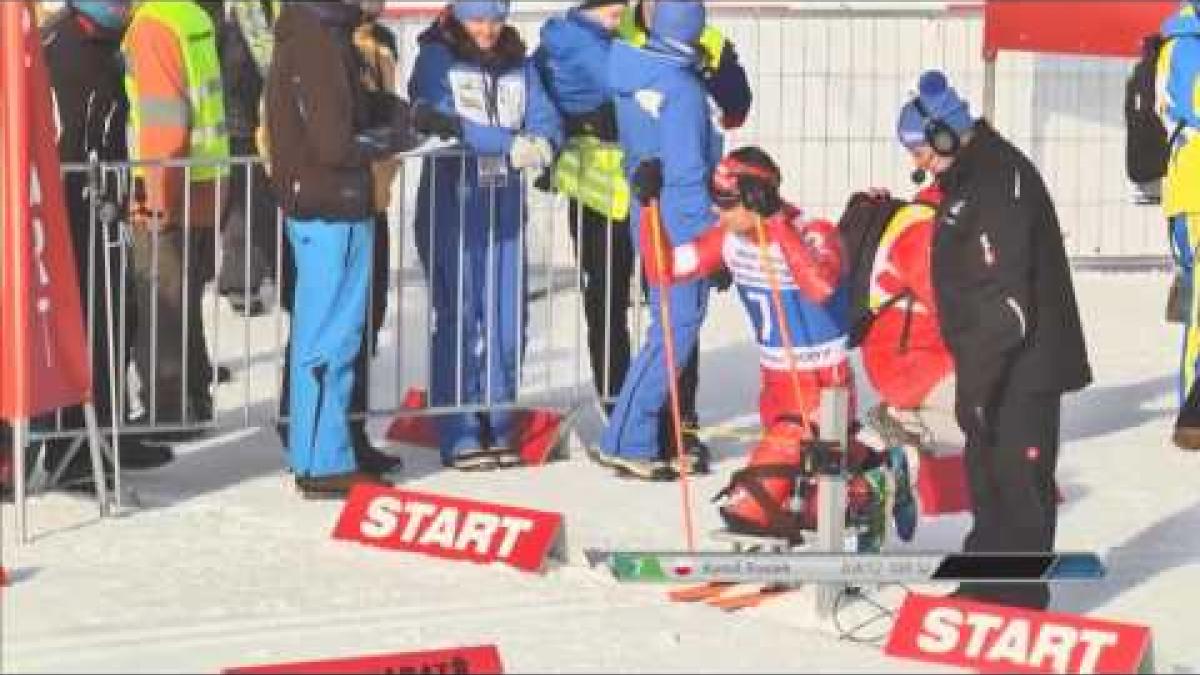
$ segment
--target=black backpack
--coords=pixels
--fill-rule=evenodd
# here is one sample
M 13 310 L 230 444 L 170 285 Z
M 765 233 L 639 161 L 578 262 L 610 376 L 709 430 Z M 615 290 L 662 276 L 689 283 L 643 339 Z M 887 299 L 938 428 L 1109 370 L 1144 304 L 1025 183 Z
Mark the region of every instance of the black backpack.
M 1174 139 L 1165 128 L 1156 110 L 1156 79 L 1159 56 L 1167 40 L 1161 35 L 1156 33 L 1146 37 L 1143 42 L 1143 52 L 1126 83 L 1125 116 L 1127 128 L 1126 156 L 1128 178 L 1135 183 L 1149 183 L 1161 179 L 1166 175 L 1170 152 Z
M 858 347 L 865 337 L 875 316 L 881 311 L 911 295 L 907 292 L 892 298 L 882 307 L 872 311 L 870 304 L 871 279 L 877 250 L 887 226 L 895 214 L 909 202 L 891 198 L 881 199 L 875 198 L 865 193 L 855 193 L 850 199 L 838 223 L 846 274 L 844 282 L 848 290 L 848 344 L 850 348 Z

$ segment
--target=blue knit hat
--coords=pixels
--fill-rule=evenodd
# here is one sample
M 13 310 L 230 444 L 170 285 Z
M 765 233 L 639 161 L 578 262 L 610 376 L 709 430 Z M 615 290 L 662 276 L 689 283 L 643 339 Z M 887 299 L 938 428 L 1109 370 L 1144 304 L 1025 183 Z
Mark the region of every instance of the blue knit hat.
M 656 4 L 653 18 L 651 22 L 650 32 L 662 38 L 685 44 L 695 43 L 701 36 L 706 24 L 706 14 L 703 2 L 696 0 L 659 0 Z
M 498 21 L 505 21 L 509 13 L 509 2 L 505 0 L 455 0 L 452 5 L 454 16 L 460 21 L 488 19 Z
M 121 30 L 125 28 L 132 12 L 132 0 L 69 0 L 68 5 L 81 14 L 87 17 L 103 28 L 114 30 Z
M 945 74 L 937 70 L 930 70 L 922 74 L 919 81 L 917 95 L 928 116 L 922 115 L 914 101 L 910 100 L 901 110 L 897 124 L 897 134 L 900 142 L 907 148 L 911 149 L 928 144 L 924 131 L 927 121 L 927 117 L 942 121 L 958 133 L 965 133 L 973 127 L 976 121 L 971 114 L 969 104 L 951 87 Z

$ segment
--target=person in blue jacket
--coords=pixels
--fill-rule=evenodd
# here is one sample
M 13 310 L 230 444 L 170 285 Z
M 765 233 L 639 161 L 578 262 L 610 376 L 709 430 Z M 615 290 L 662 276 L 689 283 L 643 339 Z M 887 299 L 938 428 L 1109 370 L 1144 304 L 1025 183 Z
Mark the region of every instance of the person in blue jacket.
M 628 218 L 630 196 L 617 139 L 616 118 L 608 83 L 608 56 L 627 5 L 627 0 L 585 0 L 561 15 L 552 17 L 542 26 L 539 46 L 534 56 L 548 93 L 563 117 L 568 141 L 553 170 L 553 187 L 569 199 L 569 227 L 579 265 L 579 282 L 583 300 L 594 386 L 606 414 L 610 412 L 629 368 L 631 347 L 629 314 L 635 258 Z
M 715 219 L 708 190 L 708 180 L 721 155 L 721 139 L 710 118 L 707 89 L 701 75 L 701 54 L 696 44 L 705 26 L 704 3 L 690 0 L 656 2 L 650 32 L 642 49 L 623 41 L 613 44 L 609 61 L 609 83 L 614 93 L 620 143 L 624 152 L 624 166 L 634 191 L 658 197 L 662 224 L 672 247 L 690 243 L 713 225 Z M 634 477 L 651 480 L 672 479 L 681 467 L 668 462 L 661 454 L 658 429 L 663 405 L 668 395 L 664 334 L 660 319 L 661 288 L 651 288 L 649 294 L 651 321 L 646 342 L 631 367 L 599 448 L 592 451 L 593 460 Z M 670 287 L 669 301 L 677 369 L 694 347 L 706 310 L 711 282 L 703 279 Z M 635 200 L 630 213 L 632 223 L 639 223 L 644 205 Z M 686 455 L 684 460 L 692 464 L 695 455 Z
M 413 126 L 421 132 L 460 139 L 466 151 L 465 156 L 440 156 L 425 159 L 419 190 L 415 225 L 418 254 L 427 275 L 434 320 L 431 350 L 430 399 L 431 406 L 481 406 L 483 410 L 439 417 L 440 447 L 443 463 L 463 470 L 479 470 L 519 464 L 521 458 L 514 437 L 513 414 L 500 408 L 515 401 L 518 385 L 518 364 L 524 336 L 525 209 L 523 171 L 539 172 L 549 166 L 562 142 L 561 121 L 516 30 L 506 24 L 509 2 L 490 0 L 457 0 L 419 38 L 420 49 L 409 84 L 409 96 L 416 106 Z
M 1184 0 L 1176 13 L 1165 21 L 1161 30 L 1166 41 L 1159 55 L 1156 78 L 1158 111 L 1173 142 L 1165 179 L 1163 197 L 1164 214 L 1170 221 L 1173 247 L 1191 289 L 1198 288 L 1195 258 L 1200 242 L 1200 0 Z M 1174 443 L 1183 450 L 1200 451 L 1200 387 L 1195 386 L 1200 365 L 1200 302 L 1194 289 L 1189 296 L 1180 378 L 1180 407 L 1173 436 Z

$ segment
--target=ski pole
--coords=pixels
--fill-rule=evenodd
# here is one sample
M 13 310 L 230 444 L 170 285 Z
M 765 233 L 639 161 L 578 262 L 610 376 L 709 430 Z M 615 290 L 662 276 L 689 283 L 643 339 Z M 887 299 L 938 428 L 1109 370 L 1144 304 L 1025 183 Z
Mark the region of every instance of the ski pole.
M 781 282 L 769 255 L 769 243 L 766 229 L 762 215 L 755 212 L 755 225 L 760 263 L 766 275 L 775 312 L 779 319 L 781 335 L 795 402 L 798 406 L 800 401 L 801 389 L 794 351 L 794 346 L 782 299 Z M 799 409 L 792 411 L 798 415 L 806 426 L 810 426 L 809 416 Z
M 689 471 L 685 457 L 683 438 L 683 430 L 674 347 L 674 340 L 669 297 L 669 279 L 660 284 L 660 323 L 662 327 L 664 342 L 664 351 L 668 376 L 668 388 L 673 432 L 680 469 L 679 473 L 683 504 L 683 517 L 687 547 L 689 552 L 695 552 L 694 530 L 692 516 L 692 502 L 690 490 Z M 659 200 L 654 200 L 647 206 L 654 243 L 654 252 L 657 270 L 667 269 L 662 243 L 665 239 L 662 229 Z

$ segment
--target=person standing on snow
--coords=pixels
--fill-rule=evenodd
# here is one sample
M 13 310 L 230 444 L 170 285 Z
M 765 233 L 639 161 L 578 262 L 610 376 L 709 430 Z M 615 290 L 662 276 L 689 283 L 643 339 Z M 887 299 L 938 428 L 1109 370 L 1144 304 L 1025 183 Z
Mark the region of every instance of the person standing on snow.
M 374 247 L 372 162 L 410 148 L 409 136 L 404 129 L 372 127 L 359 59 L 351 36 L 364 19 L 357 0 L 339 2 L 287 3 L 277 21 L 275 52 L 266 87 L 268 142 L 272 157 L 272 180 L 286 217 L 286 230 L 296 261 L 295 297 L 289 351 L 291 420 L 289 425 L 288 458 L 298 488 L 306 498 L 344 497 L 356 484 L 383 484 L 382 478 L 359 463 L 350 431 L 348 414 L 354 385 L 354 363 L 363 345 Z M 393 105 L 400 110 L 407 105 L 398 99 Z
M 933 173 L 944 196 L 937 210 L 932 255 L 933 286 L 941 320 L 941 333 L 953 357 L 957 375 L 956 415 L 967 440 L 965 457 L 974 521 L 964 544 L 965 551 L 983 553 L 1052 551 L 1058 514 L 1055 472 L 1059 451 L 1062 394 L 1083 389 L 1092 379 L 1063 239 L 1053 202 L 1036 167 L 984 120 L 973 120 L 968 106 L 939 70 L 922 74 L 916 95 L 902 107 L 897 124 L 899 140 L 909 151 L 918 170 Z M 970 583 L 959 586 L 959 596 L 1008 605 L 1045 609 L 1050 599 L 1045 583 L 1000 584 Z
M 144 422 L 154 426 L 207 424 L 213 417 L 211 387 L 215 373 L 210 359 L 201 310 L 205 285 L 213 278 L 214 229 L 228 199 L 230 148 L 218 51 L 212 18 L 200 2 L 182 0 L 178 2 L 144 2 L 137 5 L 122 44 L 126 71 L 125 86 L 130 106 L 128 142 L 132 160 L 152 163 L 134 168 L 130 218 L 133 235 L 131 275 L 138 309 L 133 349 L 146 412 Z M 185 160 L 194 163 L 189 167 L 156 166 L 153 162 Z
M 527 312 L 525 306 L 525 172 L 539 172 L 550 166 L 564 139 L 560 119 L 517 30 L 506 24 L 509 2 L 497 0 L 457 0 L 421 35 L 419 52 L 409 84 L 409 94 L 415 105 L 414 123 L 418 131 L 461 140 L 469 154 L 464 157 L 432 157 L 425 159 L 418 194 L 415 228 L 417 251 L 427 276 L 434 313 L 430 382 L 430 406 L 486 405 L 489 410 L 443 415 L 438 419 L 442 464 L 462 470 L 487 470 L 521 463 L 513 413 L 502 408 L 515 403 Z
M 1172 439 L 1178 448 L 1191 451 L 1200 450 L 1200 388 L 1196 384 L 1200 354 L 1200 294 L 1197 290 L 1196 252 L 1200 242 L 1200 108 L 1200 1 L 1185 0 L 1177 13 L 1164 23 L 1162 33 L 1167 42 L 1160 52 L 1157 81 L 1159 111 L 1165 127 L 1173 140 L 1164 188 L 1163 207 L 1170 222 L 1173 243 L 1184 273 L 1190 281 L 1184 286 L 1193 289 L 1188 300 L 1180 382 L 1181 405 Z
M 751 108 L 753 97 L 748 77 L 732 41 L 727 39 L 714 25 L 705 24 L 695 42 L 697 53 L 697 71 L 718 114 L 717 119 L 721 129 L 726 131 L 738 129 L 745 123 Z M 703 469 L 710 451 L 698 436 L 699 418 L 696 403 L 699 384 L 699 341 L 682 362 L 679 380 L 681 413 L 684 421 L 683 439 L 688 453 L 699 458 L 698 466 Z M 618 28 L 619 39 L 640 49 L 647 44 L 659 0 L 639 0 L 627 9 Z M 673 451 L 675 441 L 668 409 L 664 408 L 660 417 L 659 442 L 662 447 L 671 448 L 670 457 L 679 454 Z M 719 291 L 729 287 L 729 274 L 723 269 L 711 279 Z M 723 153 L 723 141 L 718 140 L 717 156 Z M 674 0 L 664 0 L 669 4 Z
M 254 163 L 234 165 L 227 190 L 231 196 L 222 219 L 219 245 L 223 255 L 217 278 L 217 291 L 227 298 L 235 313 L 246 316 L 259 316 L 268 309 L 261 291 L 263 282 L 273 278 L 277 252 L 277 208 L 264 167 Z M 232 155 L 236 157 L 258 157 L 261 152 L 254 137 L 260 124 L 259 113 L 263 90 L 274 44 L 272 26 L 280 11 L 280 0 L 261 0 L 216 2 L 205 0 L 205 4 L 216 26 Z
M 628 0 L 587 0 L 560 17 L 553 17 L 542 27 L 540 46 L 534 56 L 548 93 L 564 118 L 568 141 L 554 168 L 554 187 L 569 198 L 570 232 L 578 255 L 593 382 L 605 412 L 611 414 L 612 402 L 623 385 L 630 359 L 629 313 L 634 265 L 634 248 L 628 220 L 630 194 L 617 141 L 616 115 L 608 85 L 607 59 Z
M 645 196 L 631 207 L 631 222 L 639 223 L 652 195 L 662 193 L 658 205 L 669 242 L 675 246 L 690 243 L 710 228 L 713 217 L 707 182 L 721 155 L 720 139 L 709 117 L 708 96 L 699 71 L 700 52 L 696 44 L 706 23 L 703 3 L 689 0 L 658 2 L 645 48 L 618 41 L 612 49 L 609 62 L 609 80 L 615 96 L 619 136 L 627 175 L 635 192 Z M 649 288 L 651 319 L 646 342 L 631 367 L 599 446 L 589 453 L 595 462 L 645 480 L 671 480 L 681 467 L 670 462 L 687 461 L 690 468 L 700 465 L 696 454 L 674 452 L 665 460 L 659 431 L 668 395 L 668 378 L 679 374 L 666 372 L 664 327 L 661 322 L 661 289 Z M 675 356 L 682 360 L 693 351 L 706 311 L 711 282 L 700 278 L 668 289 Z
M 128 103 L 123 87 L 124 68 L 120 56 L 120 42 L 131 18 L 133 0 L 71 0 L 64 8 L 47 16 L 42 29 L 42 40 L 56 111 L 59 157 L 63 163 L 128 161 L 126 138 Z M 73 171 L 64 176 L 64 193 L 84 306 L 92 310 L 87 325 L 92 325 L 93 385 L 94 399 L 101 424 L 108 424 L 114 412 L 110 392 L 110 376 L 126 367 L 129 359 L 109 343 L 105 318 L 111 314 L 116 322 L 133 304 L 120 282 L 120 225 L 116 220 L 123 198 L 115 172 L 104 171 L 91 175 Z M 143 444 L 135 435 L 121 439 L 122 468 L 154 468 L 172 461 L 173 453 L 169 446 Z M 76 453 L 63 477 L 65 482 L 91 475 L 90 459 L 85 451 Z M 48 440 L 47 462 L 52 467 L 67 455 L 74 440 Z M 82 409 L 72 408 L 63 412 L 63 429 L 84 429 Z M 113 220 L 106 229 L 101 220 L 108 205 Z M 110 346 L 118 365 L 110 369 Z M 107 271 L 111 270 L 111 294 L 106 283 Z

